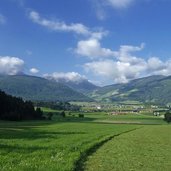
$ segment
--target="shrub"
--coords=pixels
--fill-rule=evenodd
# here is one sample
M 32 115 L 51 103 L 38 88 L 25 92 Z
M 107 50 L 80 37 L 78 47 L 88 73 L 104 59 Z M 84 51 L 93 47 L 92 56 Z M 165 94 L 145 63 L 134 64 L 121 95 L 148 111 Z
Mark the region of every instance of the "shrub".
M 61 115 L 62 117 L 66 117 L 64 110 L 63 112 L 62 110 Z
M 84 114 L 79 114 L 79 118 L 84 118 Z
M 171 122 L 171 114 L 169 110 L 168 112 L 166 112 L 164 116 L 165 118 L 164 117 L 165 121 L 167 121 L 168 123 Z
M 54 113 L 50 112 L 48 113 L 47 114 L 47 118 L 48 120 L 52 120 L 53 114 Z

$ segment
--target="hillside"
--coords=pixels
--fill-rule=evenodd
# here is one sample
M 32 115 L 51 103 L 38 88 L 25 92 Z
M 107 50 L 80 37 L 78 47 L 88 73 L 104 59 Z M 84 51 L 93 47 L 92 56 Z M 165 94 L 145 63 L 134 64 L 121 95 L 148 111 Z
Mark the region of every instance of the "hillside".
M 95 90 L 99 88 L 99 87 L 91 83 L 87 80 L 83 80 L 83 81 L 77 83 L 70 81 L 71 82 L 67 82 L 63 83 L 65 84 L 73 89 L 85 94 Z
M 171 76 L 167 77 L 163 76 L 152 76 L 143 78 L 133 80 L 128 83 L 124 84 L 119 84 L 107 86 L 101 88 L 91 93 L 90 96 L 91 97 L 97 100 L 102 101 L 114 101 L 119 102 L 128 101 L 132 101 L 145 102 L 150 103 L 148 102 L 155 103 L 160 103 L 165 104 L 171 102 Z
M 91 99 L 82 94 L 77 92 L 72 89 L 61 83 L 57 83 L 40 77 L 36 77 L 24 75 L 17 75 L 13 76 L 0 76 L 0 89 L 11 95 L 19 97 L 22 97 L 23 99 L 37 101 L 91 101 Z
M 95 90 L 99 88 L 99 87 L 93 84 L 86 79 L 78 81 L 73 81 L 64 79 L 60 79 L 56 80 L 51 77 L 47 77 L 48 80 L 50 80 L 60 83 L 64 84 L 69 87 L 76 91 L 78 91 L 78 92 L 86 94 Z

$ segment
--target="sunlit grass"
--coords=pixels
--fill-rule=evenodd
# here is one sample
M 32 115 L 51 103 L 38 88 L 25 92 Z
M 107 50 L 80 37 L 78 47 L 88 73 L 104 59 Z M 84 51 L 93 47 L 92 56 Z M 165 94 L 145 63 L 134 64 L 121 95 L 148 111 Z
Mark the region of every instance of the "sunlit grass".
M 75 166 L 76 161 L 79 160 L 80 155 L 92 146 L 97 143 L 112 135 L 114 135 L 136 127 L 137 126 L 121 125 L 123 126 L 118 125 L 89 123 L 67 122 L 48 122 L 50 123 L 40 122 L 24 122 L 20 123 L 16 122 L 12 123 L 13 122 L 0 122 L 0 170 L 5 171 L 10 170 L 14 171 L 25 170 L 53 170 L 66 171 L 73 170 Z
M 73 170 L 83 154 L 86 156 L 88 150 L 104 141 L 110 137 L 116 135 L 126 132 L 135 128 L 145 127 L 146 132 L 152 128 L 150 126 L 146 126 L 146 124 L 166 124 L 162 118 L 158 117 L 143 115 L 132 114 L 124 115 L 119 115 L 115 116 L 109 115 L 105 112 L 84 113 L 85 117 L 80 119 L 78 116 L 79 112 L 71 112 L 71 116 L 67 114 L 66 118 L 58 116 L 54 116 L 52 121 L 41 121 L 19 122 L 10 122 L 0 121 L 0 170 L 4 171 L 9 170 L 15 171 L 26 170 L 51 170 L 68 171 Z M 138 122 L 142 125 L 120 124 L 112 124 L 115 123 L 121 123 L 119 122 L 128 123 L 126 122 L 134 123 Z M 112 151 L 114 147 L 110 146 L 106 151 Z M 142 130 L 139 136 L 145 136 Z M 125 144 L 125 148 L 130 145 L 129 144 Z M 159 137 L 161 136 L 159 133 Z M 135 142 L 131 142 L 132 144 Z M 150 140 L 150 134 L 149 137 Z
M 114 138 L 96 151 L 93 155 L 89 157 L 85 165 L 86 171 L 107 171 L 105 170 L 112 171 L 126 171 L 124 170 L 139 171 L 171 171 L 171 147 L 170 149 L 171 142 L 171 128 L 170 124 L 165 126 L 144 126 L 140 129 L 124 134 Z

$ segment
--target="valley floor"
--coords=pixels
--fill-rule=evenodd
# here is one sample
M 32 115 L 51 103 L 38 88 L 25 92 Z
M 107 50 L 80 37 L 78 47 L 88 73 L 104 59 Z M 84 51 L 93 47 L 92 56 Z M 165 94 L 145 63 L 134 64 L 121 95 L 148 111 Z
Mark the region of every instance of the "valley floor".
M 171 147 L 170 149 L 171 141 L 171 126 L 143 126 L 143 127 L 119 136 L 115 137 L 110 141 L 105 144 L 100 148 L 91 156 L 89 156 L 85 164 L 85 170 L 88 171 L 107 171 L 105 170 L 112 171 L 124 171 L 128 170 L 135 171 L 171 171 Z
M 69 116 L 63 119 L 54 119 L 53 121 L 23 122 L 6 122 L 0 121 L 0 171 L 40 170 L 70 171 L 93 170 L 156 170 L 171 170 L 170 159 L 171 161 L 171 151 L 170 147 L 171 141 L 171 136 L 170 132 L 171 126 L 163 122 L 162 118 L 142 115 L 109 116 L 103 113 L 87 113 L 85 118 L 80 118 Z M 112 124 L 116 122 L 125 122 L 123 124 Z M 132 124 L 135 122 L 140 122 L 140 124 Z M 127 122 L 131 122 L 129 124 L 125 124 Z

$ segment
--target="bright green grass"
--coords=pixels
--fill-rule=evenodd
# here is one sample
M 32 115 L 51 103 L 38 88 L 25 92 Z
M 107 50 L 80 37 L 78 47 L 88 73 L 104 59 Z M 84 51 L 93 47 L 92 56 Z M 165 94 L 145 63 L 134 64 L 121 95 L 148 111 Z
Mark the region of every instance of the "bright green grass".
M 63 118 L 58 116 L 54 116 L 53 119 L 55 119 L 59 121 L 65 121 L 82 122 L 88 122 L 113 123 L 117 123 L 134 124 L 168 124 L 159 116 L 155 116 L 144 114 L 135 114 L 117 115 L 109 115 L 105 112 L 100 112 L 84 113 L 85 117 L 84 119 L 80 118 L 78 118 L 78 114 L 81 112 L 71 112 L 71 116 L 67 115 L 67 118 Z M 68 113 L 67 111 L 66 114 Z M 73 115 L 75 116 L 72 116 Z
M 84 118 L 78 118 L 78 113 L 72 113 L 75 114 L 75 117 L 71 116 L 67 116 L 66 118 L 56 117 L 56 121 L 26 122 L 0 122 L 0 170 L 2 171 L 15 170 L 13 171 L 28 170 L 52 170 L 67 171 L 74 170 L 75 164 L 80 158 L 84 153 L 86 157 L 86 152 L 91 148 L 98 144 L 109 137 L 120 134 L 127 131 L 137 128 L 142 127 L 141 125 L 115 124 L 107 124 L 110 123 L 115 123 L 124 122 L 122 123 L 133 122 L 131 123 L 139 122 L 142 124 L 165 124 L 162 119 L 162 118 L 144 115 L 131 115 L 111 116 L 104 113 L 86 113 Z M 142 126 L 147 128 L 147 130 L 152 127 L 146 126 Z M 142 130 L 142 132 L 142 138 L 144 135 Z M 113 147 L 109 149 L 110 151 Z
M 46 113 L 51 112 L 59 112 L 56 110 L 45 107 L 41 107 L 41 110 Z
M 88 171 L 127 171 L 171 171 L 171 147 L 170 149 L 171 141 L 171 125 L 166 125 L 158 126 L 144 126 L 141 128 L 125 134 L 121 134 L 121 135 L 114 138 L 110 141 L 105 144 L 100 148 L 93 155 L 89 157 L 85 165 L 85 170 Z
M 49 122 L 45 122 L 0 122 L 0 170 L 3 171 L 21 171 L 19 170 L 30 171 L 45 170 L 69 171 L 74 169 L 76 161 L 79 160 L 80 156 L 88 150 L 88 149 L 109 137 L 130 130 L 140 126 L 122 125 L 104 124 L 96 123 L 74 122 L 59 122 L 53 121 Z
M 134 114 L 118 115 L 108 115 L 107 113 L 103 113 L 103 112 L 101 113 L 90 113 L 86 115 L 90 118 L 93 119 L 94 122 L 100 122 L 117 123 L 124 123 L 141 124 L 166 124 L 166 122 L 162 119 L 164 118 L 153 116 L 142 114 Z

